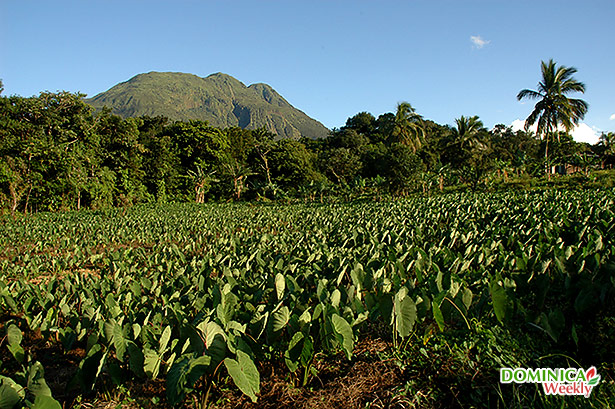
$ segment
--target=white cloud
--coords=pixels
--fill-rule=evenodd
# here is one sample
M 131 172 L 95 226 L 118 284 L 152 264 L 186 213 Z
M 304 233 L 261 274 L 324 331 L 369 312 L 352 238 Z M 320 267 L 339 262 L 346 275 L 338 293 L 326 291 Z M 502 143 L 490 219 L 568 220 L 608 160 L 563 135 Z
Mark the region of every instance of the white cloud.
M 594 144 L 598 142 L 600 136 L 599 133 L 599 128 L 591 127 L 584 123 L 581 123 L 573 129 L 570 133 L 575 141 L 580 142 L 586 142 L 592 144 Z M 525 121 L 520 119 L 516 119 L 510 125 L 513 131 L 522 130 L 524 129 Z M 534 126 L 530 127 L 530 131 L 535 132 L 537 127 L 536 124 Z
M 490 43 L 490 41 L 489 40 L 485 40 L 480 36 L 471 36 L 470 39 L 476 48 L 480 49 L 484 47 L 486 45 Z
M 611 120 L 615 120 L 615 114 L 612 114 L 609 119 Z
M 525 121 L 520 119 L 517 119 L 513 121 L 510 126 L 514 132 L 515 131 L 524 130 L 524 127 Z M 534 132 L 537 126 L 534 126 Z
M 584 123 L 580 123 L 571 133 L 574 140 L 578 142 L 586 142 L 592 144 L 598 143 L 600 136 L 595 128 L 591 127 Z

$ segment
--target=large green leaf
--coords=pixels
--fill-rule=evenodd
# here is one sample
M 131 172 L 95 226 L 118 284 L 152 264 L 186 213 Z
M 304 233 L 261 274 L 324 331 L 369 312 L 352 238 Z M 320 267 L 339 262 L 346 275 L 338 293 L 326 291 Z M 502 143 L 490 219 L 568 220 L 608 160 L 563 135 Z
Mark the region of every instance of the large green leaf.
M 21 331 L 15 324 L 11 324 L 8 328 L 7 333 L 7 340 L 9 344 L 9 345 L 13 346 L 14 345 L 20 345 L 21 342 L 23 337 Z
M 224 359 L 227 353 L 227 337 L 224 331 L 217 323 L 210 321 L 206 325 L 198 327 L 204 329 L 206 352 L 212 359 L 212 364 L 216 365 Z
M 277 273 L 275 277 L 275 287 L 276 291 L 277 299 L 280 300 L 283 298 L 286 286 L 286 281 L 284 275 L 281 273 Z
M 50 396 L 41 395 L 36 397 L 33 403 L 30 407 L 30 409 L 63 409 L 59 402 Z
M 580 315 L 585 313 L 596 307 L 599 302 L 599 297 L 596 296 L 597 291 L 594 289 L 592 284 L 586 283 L 581 289 L 575 299 L 574 304 L 575 311 Z
M 394 301 L 395 329 L 402 338 L 405 338 L 409 336 L 411 332 L 417 317 L 417 311 L 415 303 L 409 296 L 404 296 L 401 300 L 396 296 Z
M 300 363 L 299 361 L 301 353 L 303 346 L 303 341 L 305 337 L 303 333 L 297 331 L 292 338 L 284 355 L 287 366 L 290 372 L 295 372 L 298 368 Z
M 335 309 L 339 308 L 339 306 L 341 299 L 341 292 L 337 288 L 331 293 L 330 300 L 331 304 Z
M 221 291 L 221 298 L 219 303 L 216 307 L 216 313 L 219 320 L 222 325 L 226 325 L 230 321 L 233 319 L 235 313 L 238 308 L 239 299 L 238 296 L 231 292 L 230 293 L 231 288 L 230 284 L 227 283 Z
M 166 326 L 161 336 L 159 346 L 159 352 L 161 355 L 165 353 L 166 352 L 168 343 L 171 337 L 171 328 L 170 326 Z
M 209 356 L 191 353 L 178 358 L 169 370 L 167 377 L 166 386 L 167 399 L 170 405 L 175 405 L 181 402 L 188 393 L 192 392 L 195 384 L 208 370 L 211 360 Z
M 441 305 L 446 293 L 441 293 L 434 298 L 431 303 L 433 315 L 435 321 L 440 331 L 444 331 L 444 317 L 441 310 Z
M 310 336 L 306 336 L 302 333 L 298 331 L 292 338 L 285 353 L 285 361 L 290 371 L 294 372 L 301 366 L 306 367 L 312 362 L 314 354 L 313 342 Z
M 289 320 L 290 316 L 290 312 L 287 306 L 283 306 L 272 314 L 273 330 L 274 332 L 278 332 L 286 326 Z
M 17 405 L 21 400 L 25 398 L 25 389 L 10 378 L 0 375 L 0 408 L 6 408 L 10 409 Z
M 162 360 L 162 355 L 157 352 L 157 351 L 146 348 L 144 354 L 144 364 L 143 369 L 146 375 L 151 379 L 156 379 L 159 373 Z
M 127 350 L 129 358 L 128 362 L 131 370 L 134 373 L 138 376 L 145 376 L 144 367 L 144 355 L 142 349 L 137 346 L 134 342 L 128 340 L 127 345 Z
M 469 288 L 465 288 L 463 291 L 462 296 L 462 302 L 465 307 L 467 312 L 469 310 L 472 302 L 473 297 L 473 293 L 472 292 Z
M 498 281 L 494 279 L 490 283 L 489 287 L 492 300 L 493 308 L 497 319 L 502 323 L 507 318 L 511 308 L 511 302 L 506 292 L 506 290 Z
M 557 341 L 565 327 L 565 317 L 561 310 L 555 309 L 548 314 L 542 313 L 540 317 L 540 323 L 545 330 L 551 338 L 555 341 Z
M 96 344 L 91 347 L 86 356 L 81 362 L 80 365 L 79 380 L 84 390 L 88 392 L 92 390 L 97 379 L 101 372 L 106 360 L 107 353 L 103 349 L 100 344 Z
M 106 298 L 105 303 L 109 312 L 110 313 L 112 318 L 116 318 L 122 314 L 122 309 L 114 298 L 112 293 L 108 293 Z
M 105 336 L 115 348 L 116 356 L 118 360 L 123 361 L 126 350 L 126 340 L 124 336 L 123 330 L 121 325 L 114 320 L 104 323 L 104 330 Z
M 34 362 L 27 370 L 27 391 L 31 394 L 36 398 L 43 396 L 48 397 L 52 397 L 51 391 L 46 382 L 44 378 L 44 370 L 42 364 L 39 362 Z
M 336 337 L 346 355 L 348 359 L 351 359 L 352 354 L 354 347 L 354 336 L 352 328 L 348 322 L 342 317 L 334 313 L 331 317 L 331 323 Z
M 237 360 L 226 358 L 224 362 L 228 372 L 237 387 L 245 394 L 250 397 L 253 402 L 257 401 L 257 395 L 260 391 L 260 376 L 256 367 L 250 356 L 241 350 L 237 350 Z
M 7 347 L 11 353 L 18 362 L 23 363 L 25 359 L 25 352 L 22 346 L 20 345 L 22 340 L 22 332 L 16 325 L 12 324 L 8 327 L 7 334 L 7 339 L 8 343 Z

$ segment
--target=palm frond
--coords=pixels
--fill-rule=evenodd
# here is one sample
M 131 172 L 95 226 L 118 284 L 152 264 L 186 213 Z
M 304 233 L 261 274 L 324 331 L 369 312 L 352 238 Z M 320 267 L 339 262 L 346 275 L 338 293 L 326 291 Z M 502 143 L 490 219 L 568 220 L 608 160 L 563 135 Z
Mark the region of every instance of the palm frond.
M 523 99 L 539 99 L 545 96 L 541 93 L 537 91 L 528 89 L 523 89 L 518 93 L 517 98 L 519 101 Z
M 561 89 L 561 93 L 565 94 L 569 93 L 576 92 L 584 93 L 586 89 L 585 84 L 581 82 L 577 81 L 573 79 L 568 79 L 562 83 L 560 89 Z
M 553 58 L 546 61 L 541 61 L 541 70 L 542 78 L 538 85 L 538 91 L 523 89 L 517 96 L 518 101 L 525 98 L 539 100 L 525 122 L 525 131 L 536 123 L 538 137 L 549 139 L 551 133 L 562 125 L 568 132 L 582 120 L 588 108 L 588 104 L 584 100 L 567 98 L 566 94 L 577 92 L 585 93 L 585 85 L 572 77 L 577 71 L 575 67 L 557 66 Z
M 577 72 L 577 69 L 573 67 L 569 67 L 561 66 L 559 67 L 558 67 L 555 73 L 555 82 L 561 84 L 571 79 L 573 75 Z

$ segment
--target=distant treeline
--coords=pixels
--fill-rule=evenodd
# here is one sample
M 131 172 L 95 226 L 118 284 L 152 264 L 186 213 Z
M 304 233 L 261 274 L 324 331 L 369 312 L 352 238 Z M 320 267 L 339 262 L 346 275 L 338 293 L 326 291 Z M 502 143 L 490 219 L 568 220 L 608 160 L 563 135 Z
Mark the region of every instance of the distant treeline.
M 87 208 L 98 209 L 135 204 L 177 201 L 275 200 L 282 198 L 300 198 L 308 200 L 322 200 L 323 196 L 351 197 L 355 195 L 404 195 L 414 192 L 440 191 L 450 186 L 463 185 L 477 190 L 494 180 L 505 182 L 511 177 L 543 177 L 545 167 L 542 144 L 534 135 L 499 125 L 489 132 L 476 117 L 458 118 L 455 127 L 445 126 L 421 118 L 407 102 L 399 104 L 396 112 L 384 114 L 377 117 L 363 111 L 348 119 L 345 126 L 331 131 L 329 137 L 317 140 L 280 139 L 264 129 L 215 128 L 202 121 L 172 122 L 164 117 L 144 117 L 123 119 L 107 110 L 96 112 L 84 102 L 81 94 L 43 92 L 38 97 L 0 96 L 0 208 L 14 212 L 48 211 Z M 547 168 L 563 165 L 584 172 L 593 167 L 606 167 L 613 159 L 613 133 L 603 135 L 600 143 L 593 145 L 576 143 L 564 132 L 549 147 L 551 154 Z

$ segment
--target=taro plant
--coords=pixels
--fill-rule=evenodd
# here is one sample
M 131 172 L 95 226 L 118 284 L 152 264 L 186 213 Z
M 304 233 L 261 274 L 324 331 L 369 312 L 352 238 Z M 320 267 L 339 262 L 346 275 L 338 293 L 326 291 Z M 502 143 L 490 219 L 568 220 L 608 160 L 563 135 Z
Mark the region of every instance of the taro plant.
M 22 331 L 14 324 L 10 324 L 7 329 L 6 334 L 2 340 L 6 342 L 7 348 L 18 363 L 21 370 L 16 371 L 11 377 L 0 375 L 0 408 L 5 408 L 9 409 L 26 407 L 36 409 L 60 409 L 61 405 L 52 396 L 52 394 L 44 378 L 44 369 L 41 363 L 37 361 L 32 362 L 30 356 L 21 345 L 22 339 Z

